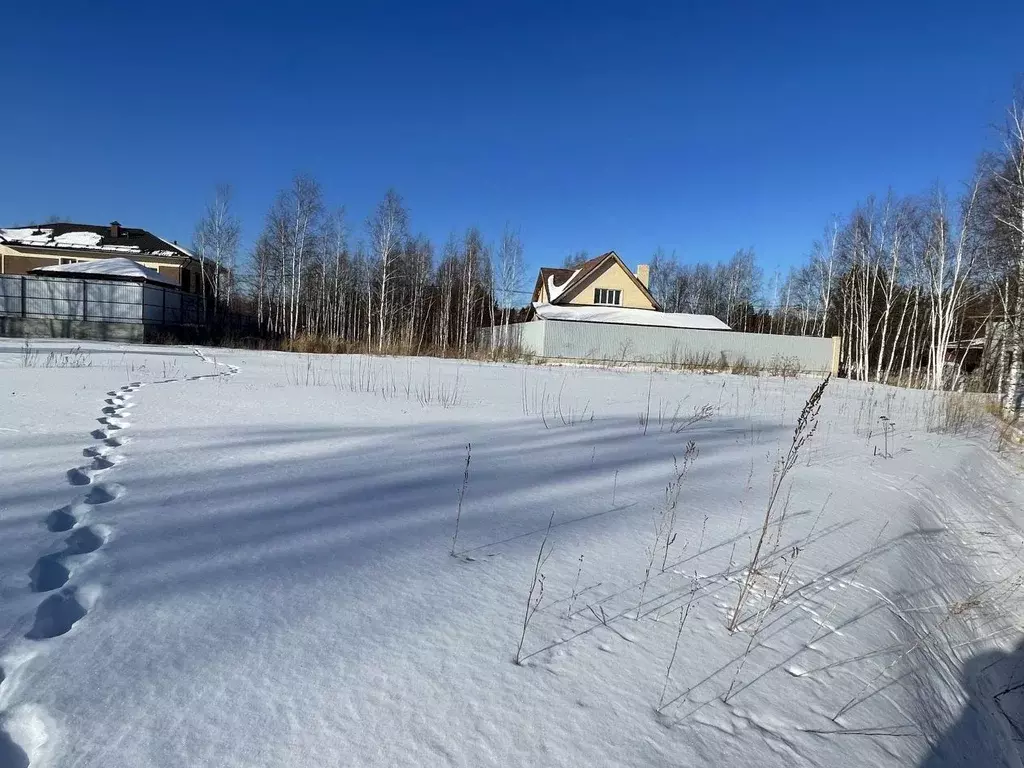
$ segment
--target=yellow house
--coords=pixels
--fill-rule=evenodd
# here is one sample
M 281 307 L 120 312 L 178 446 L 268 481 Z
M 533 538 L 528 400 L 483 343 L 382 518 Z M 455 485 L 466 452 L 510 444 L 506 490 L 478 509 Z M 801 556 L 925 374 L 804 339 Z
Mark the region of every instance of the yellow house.
M 185 292 L 200 293 L 202 289 L 202 275 L 200 263 L 188 250 L 142 229 L 123 227 L 116 221 L 107 226 L 87 225 L 58 222 L 24 227 L 0 229 L 0 274 L 23 275 L 38 267 L 88 262 L 115 257 L 127 258 L 153 270 L 176 284 Z
M 647 265 L 638 266 L 636 274 L 632 273 L 613 250 L 583 263 L 576 269 L 552 268 L 540 268 L 532 299 L 534 303 L 568 306 L 601 306 L 648 310 L 661 312 L 662 308 L 649 291 L 649 269 Z

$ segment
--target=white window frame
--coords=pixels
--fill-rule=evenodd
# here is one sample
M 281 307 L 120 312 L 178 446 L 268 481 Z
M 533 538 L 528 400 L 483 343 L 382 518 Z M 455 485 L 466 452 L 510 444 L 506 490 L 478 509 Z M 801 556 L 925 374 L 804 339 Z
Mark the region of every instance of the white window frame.
M 594 301 L 594 305 L 607 306 L 621 306 L 621 289 L 595 288 Z
M 80 263 L 81 259 L 74 258 L 70 257 L 59 257 L 59 265 L 67 265 L 71 264 Z

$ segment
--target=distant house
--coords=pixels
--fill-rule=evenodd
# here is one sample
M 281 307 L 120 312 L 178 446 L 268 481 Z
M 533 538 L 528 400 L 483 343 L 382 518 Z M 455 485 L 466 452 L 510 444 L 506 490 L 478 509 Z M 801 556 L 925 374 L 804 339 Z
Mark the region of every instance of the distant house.
M 649 266 L 639 265 L 634 275 L 613 250 L 585 262 L 575 269 L 541 267 L 535 286 L 529 319 L 713 330 L 729 330 L 729 326 L 714 316 L 665 312 L 649 290 Z
M 0 228 L 0 274 L 15 275 L 29 274 L 39 267 L 66 265 L 117 258 L 127 258 L 155 272 L 163 279 L 189 293 L 200 293 L 202 289 L 202 275 L 200 261 L 186 249 L 174 242 L 165 240 L 143 229 L 124 227 L 116 221 L 106 226 L 65 223 L 52 223 L 11 228 Z
M 541 267 L 531 300 L 536 304 L 549 304 L 557 306 L 602 306 L 628 308 L 661 312 L 661 307 L 649 290 L 649 269 L 647 265 L 638 266 L 636 274 L 632 273 L 613 250 L 585 262 L 575 269 Z
M 736 332 L 714 315 L 665 312 L 649 289 L 649 268 L 641 264 L 633 274 L 615 252 L 609 252 L 571 268 L 540 268 L 525 321 L 480 329 L 476 340 L 484 348 L 510 350 L 548 360 L 581 361 L 622 364 L 638 362 L 701 370 L 768 370 L 784 365 L 790 370 L 835 374 L 839 365 L 841 338 L 803 337 Z

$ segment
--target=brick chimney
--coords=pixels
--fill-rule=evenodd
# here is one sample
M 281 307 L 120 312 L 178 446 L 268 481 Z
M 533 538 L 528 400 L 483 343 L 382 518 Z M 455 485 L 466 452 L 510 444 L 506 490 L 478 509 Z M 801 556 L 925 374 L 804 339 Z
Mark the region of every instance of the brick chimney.
M 649 288 L 650 274 L 649 266 L 645 264 L 641 264 L 637 267 L 635 275 L 639 281 L 645 288 Z
M 121 226 L 119 222 L 115 220 L 110 223 L 110 236 L 113 240 L 119 238 L 120 234 L 120 228 Z

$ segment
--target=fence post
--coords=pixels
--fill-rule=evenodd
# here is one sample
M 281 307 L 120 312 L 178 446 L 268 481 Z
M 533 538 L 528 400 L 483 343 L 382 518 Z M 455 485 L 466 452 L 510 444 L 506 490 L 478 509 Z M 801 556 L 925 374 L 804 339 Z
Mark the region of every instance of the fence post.
M 24 275 L 21 276 L 21 315 L 24 319 L 27 315 L 27 306 L 26 297 L 27 293 L 26 288 L 26 283 L 27 277 Z
M 83 321 L 88 321 L 87 287 L 87 283 L 84 279 L 81 281 L 82 293 L 82 303 L 83 307 L 82 312 L 82 317 Z

